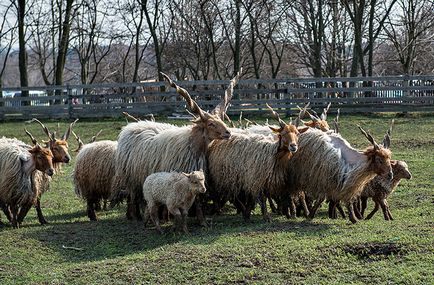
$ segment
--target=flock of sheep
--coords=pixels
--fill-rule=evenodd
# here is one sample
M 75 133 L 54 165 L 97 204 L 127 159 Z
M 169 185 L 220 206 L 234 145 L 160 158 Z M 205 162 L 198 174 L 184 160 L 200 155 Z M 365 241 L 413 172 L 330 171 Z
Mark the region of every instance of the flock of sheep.
M 226 111 L 239 75 L 232 79 L 222 101 L 212 112 L 203 111 L 185 89 L 178 86 L 167 76 L 163 74 L 166 80 L 187 101 L 187 108 L 193 117 L 192 124 L 180 127 L 151 120 L 141 121 L 127 115 L 135 121 L 122 128 L 117 141 L 92 141 L 86 144 L 72 131 L 74 121 L 59 140 L 38 119 L 32 119 L 41 125 L 49 139 L 47 146 L 41 147 L 32 135 L 26 131 L 31 139 L 33 147 L 16 139 L 0 138 L 0 206 L 13 227 L 19 227 L 31 207 L 35 206 L 41 225 L 46 223 L 40 207 L 40 196 L 49 189 L 51 176 L 57 172 L 61 164 L 70 162 L 67 140 L 72 132 L 79 144 L 73 175 L 76 194 L 87 202 L 87 215 L 90 220 L 97 220 L 96 212 L 110 200 L 111 206 L 127 201 L 127 219 L 144 219 L 145 226 L 150 219 L 161 233 L 160 220 L 174 217 L 178 229 L 187 233 L 186 217 L 189 213 L 196 216 L 201 225 L 206 225 L 205 214 L 218 214 L 226 203 L 231 202 L 247 221 L 255 207 L 259 203 L 264 219 L 270 220 L 267 203 L 274 213 L 294 217 L 302 215 L 312 219 L 324 201 L 329 201 L 329 218 L 337 218 L 337 210 L 345 217 L 341 204 L 345 205 L 350 220 L 354 223 L 363 218 L 368 198 L 372 198 L 376 207 L 366 218 L 371 218 L 381 206 L 385 220 L 393 219 L 386 199 L 396 188 L 402 178 L 410 179 L 411 175 L 405 162 L 391 159 L 390 142 L 391 126 L 380 145 L 370 134 L 359 128 L 371 145 L 361 151 L 353 148 L 339 133 L 338 116 L 334 122 L 334 130 L 330 130 L 327 119 L 328 106 L 320 116 L 310 113 L 305 105 L 294 122 L 286 123 L 268 104 L 272 117 L 277 120 L 278 126 L 264 125 L 236 126 L 229 120 L 233 127 L 226 126 Z M 312 121 L 306 122 L 302 119 L 307 113 Z

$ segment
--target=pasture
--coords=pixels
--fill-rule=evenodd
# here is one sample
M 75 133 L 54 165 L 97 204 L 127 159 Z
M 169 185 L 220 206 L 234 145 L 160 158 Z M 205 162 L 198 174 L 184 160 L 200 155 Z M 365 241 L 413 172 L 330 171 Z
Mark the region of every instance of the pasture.
M 279 284 L 434 284 L 434 115 L 409 115 L 395 118 L 391 147 L 394 159 L 406 160 L 413 175 L 413 180 L 403 180 L 395 193 L 388 199 L 395 221 L 384 221 L 381 210 L 370 220 L 352 224 L 346 219 L 329 220 L 324 204 L 313 221 L 303 218 L 289 219 L 274 215 L 271 223 L 263 221 L 258 206 L 250 222 L 246 223 L 230 205 L 221 216 L 207 216 L 208 228 L 200 228 L 192 217 L 188 221 L 190 235 L 171 232 L 171 223 L 163 225 L 165 235 L 158 235 L 150 225 L 145 230 L 142 223 L 125 219 L 125 205 L 98 213 L 99 222 L 90 222 L 86 216 L 86 205 L 75 196 L 71 176 L 74 160 L 52 179 L 51 191 L 42 196 L 42 207 L 49 224 L 41 227 L 32 208 L 20 229 L 13 229 L 9 225 L 0 229 L 0 284 L 185 284 L 230 284 L 234 283 Z M 341 134 L 358 149 L 370 145 L 357 128 L 357 123 L 370 131 L 380 142 L 393 115 L 379 115 L 365 116 L 341 116 Z M 79 121 L 74 129 L 86 142 L 102 128 L 99 139 L 115 139 L 126 120 L 101 120 L 97 121 Z M 0 123 L 0 136 L 15 137 L 28 142 L 23 127 L 28 128 L 37 139 L 45 139 L 39 125 L 20 122 Z M 44 121 L 51 130 L 56 130 L 57 123 Z M 59 131 L 63 133 L 69 122 L 61 121 Z M 77 144 L 71 135 L 69 142 L 72 151 Z M 372 210 L 373 204 L 370 200 L 368 211 Z M 171 123 L 181 124 L 186 122 L 171 121 Z

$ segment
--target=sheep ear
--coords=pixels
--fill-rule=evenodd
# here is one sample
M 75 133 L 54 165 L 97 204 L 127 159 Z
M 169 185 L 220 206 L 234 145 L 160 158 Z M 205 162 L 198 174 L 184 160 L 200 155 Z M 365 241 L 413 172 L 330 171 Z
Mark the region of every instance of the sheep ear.
M 187 177 L 190 177 L 190 174 L 183 172 L 181 172 L 181 174 Z
M 279 134 L 282 130 L 282 128 L 280 128 L 278 129 L 271 126 L 268 127 L 272 130 L 273 133 Z
M 304 127 L 299 127 L 298 130 L 299 133 L 303 133 L 307 131 L 309 128 L 308 126 Z

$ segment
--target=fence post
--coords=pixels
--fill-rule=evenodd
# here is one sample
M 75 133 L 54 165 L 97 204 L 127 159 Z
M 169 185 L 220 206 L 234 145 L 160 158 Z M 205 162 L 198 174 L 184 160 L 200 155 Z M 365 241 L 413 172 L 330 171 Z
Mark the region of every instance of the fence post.
M 68 119 L 71 120 L 72 120 L 73 111 L 72 96 L 72 91 L 69 84 L 67 84 L 67 94 L 68 100 L 67 98 L 68 108 Z

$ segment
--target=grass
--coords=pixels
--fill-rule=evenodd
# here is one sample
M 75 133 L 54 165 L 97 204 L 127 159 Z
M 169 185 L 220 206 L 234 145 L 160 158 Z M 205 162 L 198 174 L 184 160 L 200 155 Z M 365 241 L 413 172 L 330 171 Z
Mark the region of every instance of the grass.
M 193 219 L 189 220 L 190 235 L 173 234 L 170 230 L 170 225 L 164 225 L 165 235 L 159 236 L 151 226 L 145 229 L 142 224 L 125 220 L 125 207 L 116 208 L 98 213 L 100 221 L 90 223 L 86 217 L 84 203 L 75 196 L 71 179 L 72 164 L 63 168 L 63 173 L 55 177 L 52 183 L 52 190 L 42 197 L 42 208 L 50 225 L 40 226 L 33 208 L 26 218 L 22 228 L 15 230 L 8 226 L 0 229 L 0 284 L 221 284 L 240 283 L 275 284 L 434 284 L 434 216 L 433 212 L 434 176 L 434 116 L 419 116 L 415 115 L 396 118 L 392 138 L 393 158 L 407 161 L 414 178 L 409 181 L 403 181 L 389 200 L 395 221 L 384 222 L 380 211 L 371 220 L 352 225 L 347 219 L 331 220 L 326 217 L 325 207 L 320 209 L 318 217 L 311 221 L 300 218 L 289 220 L 274 215 L 271 223 L 264 222 L 257 211 L 248 224 L 228 205 L 225 215 L 208 217 L 209 228 L 199 228 Z M 379 141 L 388 127 L 390 115 L 341 116 L 341 132 L 354 146 L 361 148 L 367 146 L 369 142 L 358 132 L 357 123 L 370 130 Z M 75 129 L 87 142 L 98 130 L 103 129 L 99 139 L 115 139 L 120 129 L 125 123 L 121 120 L 106 120 L 97 122 L 85 121 L 78 122 Z M 15 137 L 28 141 L 23 130 L 26 126 L 37 138 L 44 138 L 38 125 L 27 125 L 22 122 L 0 123 L 0 136 Z M 60 131 L 64 131 L 68 123 L 60 122 Z M 56 123 L 48 122 L 48 128 L 57 129 Z M 75 149 L 76 142 L 70 138 L 71 149 Z

